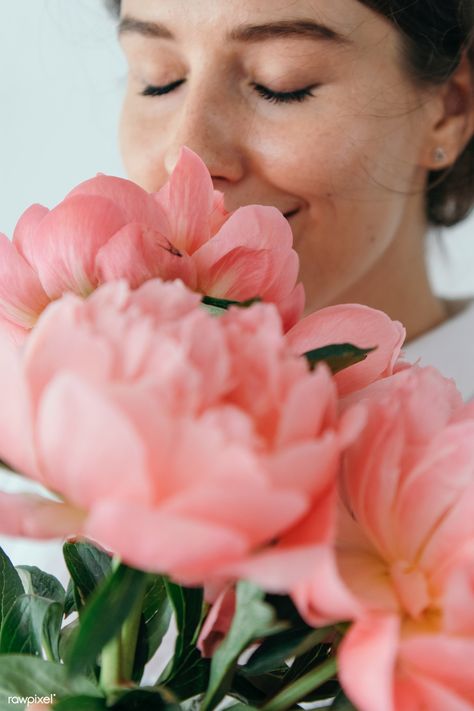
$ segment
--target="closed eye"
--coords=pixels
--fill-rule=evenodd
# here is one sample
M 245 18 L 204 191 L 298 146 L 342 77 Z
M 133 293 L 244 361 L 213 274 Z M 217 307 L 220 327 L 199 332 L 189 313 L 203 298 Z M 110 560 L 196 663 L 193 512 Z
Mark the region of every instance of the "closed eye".
M 184 83 L 185 79 L 181 79 L 176 81 L 169 84 L 163 86 L 147 85 L 144 90 L 140 92 L 142 96 L 160 96 L 165 95 L 171 92 L 177 88 Z
M 253 82 L 252 86 L 259 95 L 267 101 L 275 104 L 290 103 L 300 103 L 310 97 L 314 97 L 312 90 L 316 88 L 314 85 L 306 87 L 289 92 L 279 92 L 273 91 L 263 85 Z M 172 92 L 184 83 L 186 79 L 181 79 L 163 86 L 148 85 L 139 93 L 143 96 L 162 96 Z
M 315 95 L 311 92 L 316 86 L 309 86 L 289 92 L 279 92 L 273 91 L 266 87 L 260 84 L 254 83 L 253 86 L 259 95 L 266 100 L 272 103 L 289 103 L 302 102 L 308 98 Z

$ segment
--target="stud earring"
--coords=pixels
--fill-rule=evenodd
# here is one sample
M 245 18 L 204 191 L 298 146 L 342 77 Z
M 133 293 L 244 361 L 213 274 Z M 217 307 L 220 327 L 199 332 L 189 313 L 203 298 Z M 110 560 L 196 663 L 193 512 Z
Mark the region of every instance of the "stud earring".
M 444 148 L 442 147 L 438 147 L 434 150 L 433 155 L 434 159 L 436 163 L 443 163 L 445 162 L 447 158 L 447 154 Z

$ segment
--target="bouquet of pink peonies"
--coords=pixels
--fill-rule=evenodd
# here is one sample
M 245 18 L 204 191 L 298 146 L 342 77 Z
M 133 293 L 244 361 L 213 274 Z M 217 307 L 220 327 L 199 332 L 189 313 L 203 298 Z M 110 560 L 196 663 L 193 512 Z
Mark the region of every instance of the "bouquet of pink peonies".
M 467 711 L 474 707 L 474 409 L 464 405 L 453 383 L 432 369 L 409 365 L 400 358 L 405 329 L 381 312 L 358 305 L 333 306 L 301 319 L 304 305 L 290 227 L 277 209 L 251 205 L 228 215 L 201 159 L 185 148 L 173 174 L 162 190 L 150 195 L 129 181 L 101 175 L 77 187 L 52 211 L 35 204 L 20 219 L 12 241 L 0 236 L 0 456 L 7 467 L 43 486 L 51 495 L 0 493 L 0 532 L 40 539 L 61 538 L 70 580 L 66 590 L 51 574 L 31 565 L 15 567 L 0 548 L 0 710 L 44 699 L 59 711 L 216 709 L 282 711 L 303 704 L 335 711 Z M 163 638 L 175 626 L 174 648 L 163 671 L 150 682 L 143 676 L 146 664 L 164 651 Z

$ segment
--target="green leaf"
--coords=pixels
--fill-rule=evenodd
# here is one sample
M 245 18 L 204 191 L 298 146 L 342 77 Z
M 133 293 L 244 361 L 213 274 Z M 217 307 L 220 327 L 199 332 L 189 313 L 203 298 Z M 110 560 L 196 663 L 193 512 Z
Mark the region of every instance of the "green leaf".
M 261 297 L 255 297 L 244 301 L 240 301 L 223 299 L 218 298 L 209 296 L 204 296 L 201 301 L 204 306 L 208 306 L 215 310 L 219 310 L 221 312 L 227 310 L 231 307 L 234 306 L 242 308 L 248 308 L 257 303 L 261 302 Z
M 24 594 L 24 589 L 18 573 L 8 557 L 0 546 L 0 628 L 11 607 L 16 599 L 20 596 Z
M 216 706 L 222 700 L 230 686 L 238 659 L 242 652 L 255 640 L 282 630 L 282 624 L 276 624 L 275 613 L 272 607 L 263 601 L 264 592 L 249 582 L 239 582 L 236 587 L 236 610 L 230 630 L 216 651 L 212 660 L 209 687 L 201 706 L 201 711 L 208 711 Z
M 202 588 L 186 588 L 175 584 L 165 579 L 164 580 L 168 597 L 173 608 L 175 616 L 177 629 L 177 636 L 174 655 L 171 665 L 165 669 L 160 681 L 166 683 L 167 679 L 171 677 L 179 667 L 184 657 L 186 657 L 190 648 L 194 647 L 198 638 L 203 616 L 203 592 Z
M 220 308 L 210 305 L 203 303 L 202 304 L 202 308 L 206 311 L 212 316 L 216 317 L 220 317 L 226 313 L 226 309 Z
M 89 665 L 94 663 L 98 655 L 106 644 L 118 633 L 133 606 L 142 599 L 143 587 L 146 583 L 147 574 L 124 565 L 119 565 L 114 571 L 90 597 L 86 606 L 82 612 L 80 625 L 67 653 L 67 663 L 72 673 L 76 673 L 83 670 Z
M 269 594 L 267 593 L 264 598 L 264 601 L 270 604 L 274 609 L 278 619 L 290 623 L 289 626 L 293 628 L 300 628 L 304 627 L 311 629 L 305 622 L 290 597 L 283 595 Z
M 26 593 L 33 594 L 58 603 L 64 607 L 66 593 L 63 586 L 56 577 L 41 570 L 35 566 L 22 565 L 15 567 L 21 579 Z
M 66 542 L 63 546 L 63 553 L 66 564 L 74 584 L 77 593 L 76 597 L 79 613 L 87 600 L 106 577 L 110 574 L 111 568 L 111 557 L 103 550 L 89 542 L 83 541 L 76 541 L 72 542 Z M 68 600 L 68 608 L 70 611 L 71 605 L 70 600 Z
M 169 627 L 172 611 L 167 592 L 167 588 L 163 577 L 158 575 L 149 577 L 143 603 L 143 616 L 147 634 L 148 646 L 148 654 L 147 661 L 151 658 L 159 647 Z
M 66 591 L 64 606 L 64 616 L 68 617 L 72 612 L 77 611 L 79 605 L 80 608 L 80 601 L 78 601 L 78 595 L 76 587 L 72 578 L 69 578 L 68 585 Z
M 255 651 L 248 661 L 239 671 L 247 675 L 258 675 L 275 670 L 281 667 L 288 658 L 293 657 L 297 657 L 313 647 L 316 644 L 320 643 L 322 639 L 327 636 L 327 629 L 315 630 L 308 627 L 287 629 L 263 641 L 259 648 Z
M 12 711 L 12 704 L 8 702 L 8 696 L 38 696 L 55 695 L 57 700 L 65 697 L 74 695 L 101 696 L 100 690 L 88 679 L 84 677 L 69 677 L 65 666 L 44 660 L 37 657 L 22 655 L 9 655 L 0 658 L 0 711 Z
M 105 699 L 81 695 L 63 699 L 55 703 L 54 707 L 54 711 L 105 711 L 108 707 Z
M 287 685 L 304 675 L 312 669 L 328 659 L 331 653 L 332 645 L 328 644 L 319 643 L 296 658 L 284 678 L 285 685 Z M 327 630 L 322 630 L 323 632 L 322 638 L 327 635 Z M 318 639 L 318 634 L 315 638 Z
M 232 682 L 231 690 L 227 693 L 231 693 L 246 703 L 258 707 L 264 703 L 267 699 L 276 695 L 281 688 L 282 677 L 285 672 L 274 672 L 252 677 L 245 677 L 241 675 L 238 666 Z
M 269 694 L 268 692 L 264 692 L 253 683 L 253 679 L 249 679 L 239 674 L 239 670 L 238 669 L 232 681 L 232 695 L 249 705 L 258 708 L 265 700 Z
M 342 690 L 341 689 L 334 699 L 333 703 L 330 707 L 330 711 L 356 711 L 356 709 L 351 703 Z
M 62 605 L 42 597 L 25 594 L 16 599 L 3 623 L 0 635 L 0 653 L 5 654 L 15 653 L 44 656 L 51 660 L 59 661 L 58 643 L 62 617 Z
M 68 624 L 63 626 L 60 632 L 59 641 L 59 656 L 61 661 L 63 661 L 67 658 L 68 654 L 68 650 L 72 642 L 73 642 L 79 626 L 79 618 L 76 618 Z
M 158 575 L 149 575 L 143 602 L 143 610 L 138 635 L 132 680 L 139 682 L 142 677 L 145 665 L 154 655 L 169 627 L 172 611 L 171 603 L 168 597 L 166 585 L 163 577 Z
M 119 699 L 111 708 L 115 711 L 147 711 L 165 709 L 168 711 L 181 711 L 181 707 L 172 699 L 166 689 L 152 688 L 143 687 L 125 693 Z
M 331 658 L 318 667 L 312 670 L 307 674 L 284 688 L 272 699 L 263 706 L 263 711 L 285 711 L 306 697 L 313 691 L 335 676 L 337 671 L 337 664 L 335 658 Z
M 348 367 L 365 360 L 370 353 L 377 349 L 375 348 L 361 349 L 349 343 L 342 344 L 334 344 L 303 353 L 309 364 L 312 371 L 319 363 L 324 362 L 328 365 L 334 375 L 335 374 Z
M 204 693 L 207 689 L 209 681 L 210 665 L 210 660 L 202 658 L 198 649 L 195 647 L 189 650 L 187 656 L 183 657 L 180 664 L 175 670 L 172 675 L 167 677 L 166 682 L 166 688 L 174 694 L 178 699 L 182 701 Z

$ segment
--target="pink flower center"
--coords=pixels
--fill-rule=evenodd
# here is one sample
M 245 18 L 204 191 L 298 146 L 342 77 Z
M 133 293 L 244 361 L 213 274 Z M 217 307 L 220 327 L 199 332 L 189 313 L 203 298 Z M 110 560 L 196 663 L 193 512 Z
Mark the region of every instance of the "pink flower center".
M 428 582 L 423 571 L 417 568 L 413 564 L 402 561 L 395 561 L 390 568 L 390 573 L 394 587 L 402 608 L 415 620 L 419 620 L 423 614 L 430 606 L 432 601 L 429 592 Z

